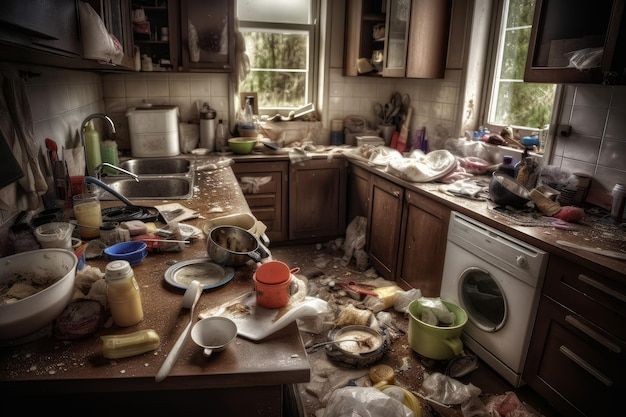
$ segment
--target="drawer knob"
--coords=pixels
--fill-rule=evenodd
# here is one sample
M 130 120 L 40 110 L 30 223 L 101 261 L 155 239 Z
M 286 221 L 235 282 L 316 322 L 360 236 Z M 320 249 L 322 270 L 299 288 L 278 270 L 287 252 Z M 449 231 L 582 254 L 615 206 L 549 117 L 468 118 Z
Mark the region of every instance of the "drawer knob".
M 516 262 L 519 267 L 523 269 L 529 268 L 528 267 L 528 261 L 526 257 L 522 255 L 520 255 L 516 257 Z

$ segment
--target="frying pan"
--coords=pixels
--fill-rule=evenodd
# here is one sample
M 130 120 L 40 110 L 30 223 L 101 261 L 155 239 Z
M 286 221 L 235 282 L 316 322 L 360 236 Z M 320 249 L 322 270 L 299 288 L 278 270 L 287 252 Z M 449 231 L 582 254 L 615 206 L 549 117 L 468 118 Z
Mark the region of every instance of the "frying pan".
M 159 211 L 155 207 L 147 206 L 138 206 L 134 204 L 124 196 L 113 189 L 106 184 L 95 177 L 87 176 L 85 179 L 85 183 L 95 185 L 105 190 L 117 198 L 125 204 L 125 206 L 117 206 L 101 209 L 103 222 L 120 222 L 134 220 L 140 220 L 145 222 L 160 221 L 165 222 Z

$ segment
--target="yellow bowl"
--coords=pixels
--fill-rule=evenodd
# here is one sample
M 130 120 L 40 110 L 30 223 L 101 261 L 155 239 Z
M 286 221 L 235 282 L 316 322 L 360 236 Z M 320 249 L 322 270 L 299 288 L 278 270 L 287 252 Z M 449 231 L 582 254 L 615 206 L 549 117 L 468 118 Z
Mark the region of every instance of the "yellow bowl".
M 257 142 L 257 138 L 239 137 L 234 138 L 230 138 L 228 141 L 229 146 L 232 151 L 237 154 L 247 154 L 251 153 L 253 149 Z

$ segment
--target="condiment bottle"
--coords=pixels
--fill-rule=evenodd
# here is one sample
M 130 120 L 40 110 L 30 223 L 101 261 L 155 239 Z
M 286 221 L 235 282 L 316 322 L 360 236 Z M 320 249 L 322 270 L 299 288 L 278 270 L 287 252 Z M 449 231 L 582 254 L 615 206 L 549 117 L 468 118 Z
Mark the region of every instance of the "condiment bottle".
M 223 123 L 222 119 L 219 119 L 218 124 L 216 128 L 215 140 L 216 144 L 216 150 L 219 152 L 225 152 L 227 149 L 228 132 L 225 125 Z
M 617 223 L 621 223 L 624 218 L 625 209 L 626 205 L 626 185 L 616 183 L 612 191 L 613 203 L 612 201 L 611 215 Z
M 508 175 L 512 178 L 515 178 L 515 169 L 513 163 L 512 164 L 513 158 L 507 155 L 503 157 L 503 161 L 500 165 L 497 170 L 504 173 Z
M 207 149 L 212 153 L 215 149 L 215 118 L 216 114 L 215 110 L 211 109 L 208 103 L 204 103 L 202 108 L 200 112 L 200 147 Z
M 118 326 L 125 327 L 134 325 L 143 320 L 143 312 L 139 288 L 130 265 L 127 261 L 119 260 L 110 262 L 106 266 L 105 278 L 107 285 L 107 294 L 108 304 L 114 321 Z
M 102 163 L 101 156 L 101 150 L 99 134 L 94 128 L 93 121 L 89 121 L 85 127 L 84 136 L 84 142 L 86 158 L 87 171 L 89 175 L 95 175 L 95 168 Z

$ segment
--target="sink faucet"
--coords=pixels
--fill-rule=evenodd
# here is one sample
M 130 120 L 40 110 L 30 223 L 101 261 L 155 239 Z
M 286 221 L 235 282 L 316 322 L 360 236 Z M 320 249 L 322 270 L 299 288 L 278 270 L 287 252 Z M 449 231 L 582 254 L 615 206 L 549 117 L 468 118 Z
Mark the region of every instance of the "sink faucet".
M 108 167 L 115 170 L 123 173 L 128 175 L 135 179 L 136 183 L 140 181 L 138 175 L 121 168 L 109 163 L 105 162 L 100 164 L 95 168 L 95 174 L 97 179 L 99 180 L 101 179 L 102 173 L 104 167 Z
M 100 118 L 104 120 L 109 123 L 111 133 L 115 134 L 116 132 L 114 123 L 110 117 L 103 113 L 95 113 L 86 117 L 83 121 L 81 125 L 80 132 L 81 145 L 85 146 L 84 145 L 84 132 L 86 124 L 90 121 L 95 118 Z

